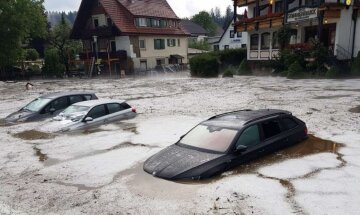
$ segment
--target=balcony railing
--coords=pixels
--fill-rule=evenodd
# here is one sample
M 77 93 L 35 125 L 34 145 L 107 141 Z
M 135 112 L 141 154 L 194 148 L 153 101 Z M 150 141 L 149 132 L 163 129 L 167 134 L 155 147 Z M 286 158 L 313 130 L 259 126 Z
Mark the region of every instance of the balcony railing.
M 107 37 L 116 36 L 120 34 L 120 33 L 116 27 L 114 26 L 102 26 L 94 29 L 86 29 L 82 30 L 81 34 L 83 39 L 86 38 L 90 38 L 93 36 L 103 37 Z
M 113 59 L 126 59 L 127 55 L 127 52 L 125 51 L 118 51 L 114 52 L 99 52 L 97 53 L 97 57 L 100 59 L 107 60 L 108 58 Z M 81 60 L 88 60 L 94 57 L 96 57 L 96 54 L 94 52 L 91 52 L 87 53 L 80 53 L 79 57 L 80 57 Z

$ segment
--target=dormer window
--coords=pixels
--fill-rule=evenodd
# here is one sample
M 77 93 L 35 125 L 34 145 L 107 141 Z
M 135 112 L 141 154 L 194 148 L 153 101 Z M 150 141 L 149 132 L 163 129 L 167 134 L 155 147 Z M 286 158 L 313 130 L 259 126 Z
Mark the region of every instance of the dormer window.
M 137 26 L 142 27 L 147 27 L 148 26 L 147 23 L 147 19 L 145 18 L 136 18 L 136 22 Z
M 99 27 L 99 21 L 96 17 L 95 19 L 94 17 L 93 22 L 95 28 Z
M 151 21 L 152 27 L 160 27 L 160 20 L 156 19 L 152 19 Z

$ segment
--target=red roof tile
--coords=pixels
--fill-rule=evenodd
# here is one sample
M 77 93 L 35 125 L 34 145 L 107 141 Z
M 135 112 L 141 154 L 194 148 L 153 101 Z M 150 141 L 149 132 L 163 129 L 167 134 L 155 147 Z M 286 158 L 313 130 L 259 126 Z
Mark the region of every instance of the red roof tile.
M 165 18 L 175 19 L 179 19 L 174 12 L 166 0 L 118 0 L 122 5 L 130 11 L 133 15 L 138 16 L 160 17 Z

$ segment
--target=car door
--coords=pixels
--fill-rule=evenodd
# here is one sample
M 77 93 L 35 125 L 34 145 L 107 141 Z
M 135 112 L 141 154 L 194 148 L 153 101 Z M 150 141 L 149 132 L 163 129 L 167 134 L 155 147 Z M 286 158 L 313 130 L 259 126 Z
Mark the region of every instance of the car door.
M 278 150 L 287 146 L 289 138 L 284 134 L 282 125 L 281 125 L 279 116 L 271 119 L 264 121 L 260 123 L 260 130 L 262 134 L 262 138 L 264 147 L 258 152 L 260 157 L 270 153 Z
M 82 128 L 85 129 L 93 127 L 102 125 L 102 124 L 106 123 L 107 110 L 104 104 L 100 104 L 102 105 L 98 105 L 92 108 L 85 117 L 84 119 L 88 118 L 86 117 L 90 117 L 94 120 L 85 122 L 83 120 L 83 124 Z
M 108 118 L 108 122 L 114 122 L 119 120 L 127 118 L 126 117 L 126 111 L 123 106 L 119 103 L 110 103 L 106 104 L 109 113 Z
M 63 110 L 69 106 L 68 98 L 67 96 L 63 96 L 63 97 L 58 98 L 52 101 L 47 105 L 44 107 L 40 113 L 40 117 L 43 118 L 53 117 L 60 113 Z M 50 110 L 54 109 L 55 111 L 53 112 Z
M 305 134 L 304 127 L 292 117 L 290 116 L 286 116 L 281 118 L 281 122 L 282 126 L 284 129 L 284 136 L 285 134 L 288 141 L 287 142 L 287 146 L 293 145 L 294 144 L 304 139 Z
M 243 129 L 236 142 L 233 149 L 232 157 L 230 161 L 230 168 L 232 168 L 239 165 L 240 164 L 245 163 L 258 157 L 258 152 L 263 148 L 263 144 L 261 141 L 261 136 L 258 124 L 253 124 L 248 127 Z M 247 147 L 246 150 L 240 153 L 235 152 L 235 150 L 239 144 Z

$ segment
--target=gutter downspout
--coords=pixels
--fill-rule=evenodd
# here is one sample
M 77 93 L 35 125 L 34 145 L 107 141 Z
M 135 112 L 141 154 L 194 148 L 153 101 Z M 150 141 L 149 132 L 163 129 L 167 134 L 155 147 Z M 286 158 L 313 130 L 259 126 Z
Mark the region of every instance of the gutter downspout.
M 352 48 L 351 57 L 352 61 L 354 59 L 354 55 L 355 41 L 356 31 L 357 19 L 358 9 L 353 9 L 352 20 L 353 18 L 354 24 L 353 35 Z

